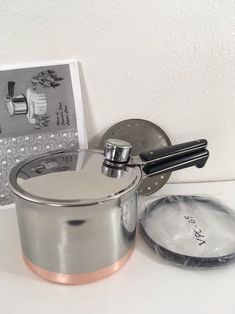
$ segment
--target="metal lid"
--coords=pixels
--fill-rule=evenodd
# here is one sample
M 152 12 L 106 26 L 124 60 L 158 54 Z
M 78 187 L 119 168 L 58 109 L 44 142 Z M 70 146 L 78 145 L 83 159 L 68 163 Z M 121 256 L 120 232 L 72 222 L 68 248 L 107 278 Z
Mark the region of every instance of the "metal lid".
M 122 140 L 129 142 L 132 146 L 131 155 L 138 155 L 140 152 L 147 151 L 150 149 L 156 149 L 161 148 L 167 146 L 171 146 L 171 142 L 169 138 L 165 132 L 161 128 L 155 124 L 147 120 L 139 119 L 128 119 L 120 122 L 116 124 L 109 128 L 101 138 L 97 146 L 98 149 L 104 149 L 104 144 L 106 140 L 110 138 L 114 138 Z M 171 173 L 167 173 L 160 175 L 150 176 L 143 178 L 140 185 L 138 189 L 139 195 L 147 196 L 157 191 L 167 182 L 169 178 Z
M 118 171 L 117 173 L 110 173 L 105 169 L 103 152 L 92 150 L 80 150 L 76 151 L 65 151 L 53 152 L 37 157 L 25 160 L 12 169 L 9 180 L 11 188 L 15 194 L 23 198 L 34 202 L 52 205 L 53 206 L 74 206 L 95 204 L 106 201 L 120 196 L 137 187 L 141 179 L 141 171 L 138 167 L 127 167 Z

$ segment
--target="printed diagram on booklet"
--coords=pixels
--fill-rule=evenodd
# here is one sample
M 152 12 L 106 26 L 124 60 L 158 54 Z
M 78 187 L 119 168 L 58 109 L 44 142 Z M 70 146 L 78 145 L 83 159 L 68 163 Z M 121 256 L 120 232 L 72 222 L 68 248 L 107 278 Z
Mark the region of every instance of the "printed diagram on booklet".
M 33 125 L 37 129 L 48 126 L 50 122 L 50 117 L 47 112 L 48 104 L 46 94 L 42 89 L 56 88 L 60 86 L 61 83 L 64 79 L 64 77 L 60 76 L 52 69 L 48 69 L 40 72 L 32 77 L 31 82 L 31 87 L 26 88 L 26 91 L 21 91 L 19 95 L 15 95 L 15 81 L 8 81 L 8 92 L 6 96 L 6 107 L 8 112 L 11 117 L 21 115 L 25 115 L 27 118 L 29 123 Z M 41 90 L 39 92 L 39 87 L 41 87 Z

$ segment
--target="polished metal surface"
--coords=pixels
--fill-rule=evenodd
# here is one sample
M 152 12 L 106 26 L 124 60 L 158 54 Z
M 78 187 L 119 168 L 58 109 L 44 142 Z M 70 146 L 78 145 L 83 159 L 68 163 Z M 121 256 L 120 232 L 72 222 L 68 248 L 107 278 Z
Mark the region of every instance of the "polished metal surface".
M 113 178 L 119 178 L 125 174 L 125 167 L 121 166 L 123 167 L 115 167 L 112 165 L 110 165 L 105 162 L 102 167 L 102 173 L 106 176 Z
M 104 144 L 104 156 L 106 160 L 116 163 L 124 163 L 128 162 L 130 156 L 130 152 L 132 147 L 130 143 L 123 140 L 110 138 L 106 140 Z
M 71 207 L 55 207 L 31 202 L 16 196 L 16 203 L 18 223 L 23 254 L 34 264 L 49 271 L 64 274 L 78 274 L 94 272 L 113 264 L 127 254 L 133 248 L 136 229 L 136 219 L 137 198 L 136 191 L 130 191 L 124 196 L 117 199 L 113 199 L 106 203 L 89 206 Z
M 78 150 L 53 152 L 24 161 L 12 169 L 9 180 L 10 186 L 16 197 L 16 203 L 18 222 L 23 253 L 28 262 L 36 267 L 59 274 L 89 274 L 106 268 L 125 258 L 129 256 L 134 244 L 137 216 L 137 190 L 142 178 L 142 165 L 133 164 L 134 159 L 130 158 L 127 163 L 114 163 L 105 159 L 102 151 Z M 150 175 L 166 169 L 176 170 L 189 166 L 203 167 L 208 157 L 208 152 L 204 146 L 205 141 L 200 141 L 204 151 L 199 146 L 199 152 L 178 156 L 178 151 L 190 150 L 194 142 L 185 143 L 168 149 L 160 159 L 164 156 L 169 156 L 169 149 L 171 158 L 166 158 L 165 164 L 159 161 L 159 154 L 152 151 L 143 153 L 140 157 L 145 161 L 143 172 Z M 104 171 L 104 167 L 111 167 L 111 171 Z M 193 161 L 198 155 L 200 160 Z M 172 158 L 176 154 L 176 159 Z M 118 170 L 118 174 L 113 170 Z
M 171 141 L 167 135 L 160 127 L 149 121 L 141 119 L 127 119 L 116 124 L 109 128 L 102 137 L 99 141 L 97 148 L 103 150 L 104 148 L 105 141 L 110 138 L 114 138 L 122 140 L 129 142 L 132 146 L 131 155 L 133 156 L 137 155 L 141 152 L 146 151 L 150 149 L 156 149 L 161 148 L 165 146 L 171 146 Z M 159 190 L 168 180 L 170 176 L 170 173 L 164 173 L 166 174 L 152 176 L 143 178 L 138 189 L 139 195 L 143 195 L 147 196 Z
M 136 227 L 137 195 L 136 190 L 141 178 L 141 171 L 139 167 L 126 168 L 120 177 L 108 176 L 102 173 L 104 158 L 103 153 L 96 151 L 80 150 L 78 151 L 62 151 L 49 153 L 42 156 L 32 158 L 17 165 L 12 171 L 10 177 L 10 185 L 16 197 L 17 216 L 23 254 L 31 263 L 53 273 L 68 274 L 84 274 L 96 272 L 114 264 L 129 254 L 134 245 Z
M 123 169 L 121 175 L 115 176 L 108 175 L 104 171 L 104 157 L 102 152 L 87 150 L 81 150 L 77 151 L 67 151 L 53 152 L 24 161 L 18 164 L 11 172 L 9 180 L 11 188 L 15 194 L 21 197 L 41 204 L 45 204 L 53 206 L 78 206 L 95 204 L 104 202 L 113 198 L 117 198 L 134 189 L 135 190 L 141 180 L 142 176 L 141 170 L 138 166 L 134 167 L 127 167 Z

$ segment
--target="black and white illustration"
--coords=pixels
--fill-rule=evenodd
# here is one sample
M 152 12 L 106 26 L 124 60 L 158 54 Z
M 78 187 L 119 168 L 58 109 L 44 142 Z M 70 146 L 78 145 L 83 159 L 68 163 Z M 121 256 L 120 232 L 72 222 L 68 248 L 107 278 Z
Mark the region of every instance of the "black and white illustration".
M 30 124 L 33 124 L 35 128 L 47 127 L 49 124 L 50 118 L 47 112 L 47 106 L 48 108 L 46 93 L 43 89 L 55 88 L 60 87 L 61 81 L 65 79 L 61 76 L 58 76 L 55 70 L 49 69 L 40 72 L 32 77 L 31 86 L 26 89 L 25 93 L 21 92 L 21 93 L 15 96 L 15 81 L 8 81 L 8 92 L 6 96 L 6 107 L 10 116 L 12 117 L 16 115 L 26 115 Z
M 70 62 L 58 63 L 27 67 L 0 69 L 0 206 L 11 204 L 13 200 L 12 196 L 8 188 L 8 182 L 7 180 L 10 169 L 16 164 L 32 155 L 43 153 L 53 150 L 65 148 L 87 148 L 86 134 L 84 124 L 83 106 L 80 87 L 78 64 L 74 61 Z

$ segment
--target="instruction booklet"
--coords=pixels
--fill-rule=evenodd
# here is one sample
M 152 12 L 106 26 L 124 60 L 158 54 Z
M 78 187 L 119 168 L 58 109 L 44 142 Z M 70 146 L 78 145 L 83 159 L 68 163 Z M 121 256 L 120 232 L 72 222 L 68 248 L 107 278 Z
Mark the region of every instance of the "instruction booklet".
M 8 176 L 11 168 L 18 163 L 31 156 L 48 152 L 53 150 L 64 149 L 68 149 L 87 148 L 87 139 L 84 120 L 84 114 L 78 63 L 75 61 L 61 61 L 48 63 L 23 66 L 8 66 L 0 68 L 0 209 L 8 208 L 10 204 L 14 205 L 14 197 L 8 187 Z

